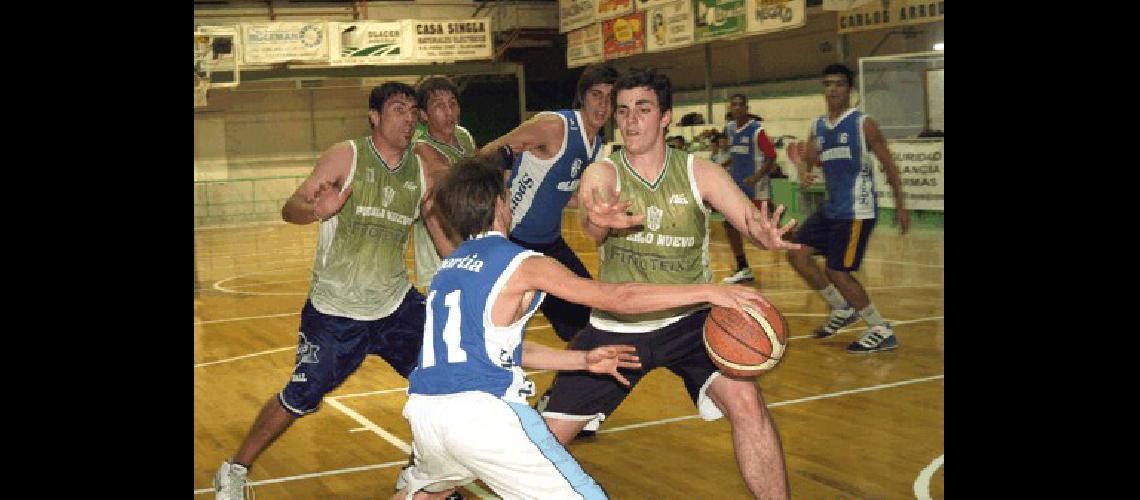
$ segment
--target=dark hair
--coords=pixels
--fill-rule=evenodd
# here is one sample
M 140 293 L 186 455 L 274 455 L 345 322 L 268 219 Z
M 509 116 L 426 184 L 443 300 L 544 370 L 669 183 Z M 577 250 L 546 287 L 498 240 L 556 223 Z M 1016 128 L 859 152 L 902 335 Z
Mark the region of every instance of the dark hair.
M 434 203 L 443 219 L 465 240 L 471 236 L 491 229 L 495 219 L 495 200 L 505 197 L 505 184 L 502 171 L 478 156 L 463 159 L 452 166 L 446 176 L 437 187 L 433 199 Z
M 846 65 L 838 63 L 834 63 L 827 66 L 822 72 L 823 76 L 841 74 L 846 78 L 849 87 L 853 87 L 853 72 Z
M 442 76 L 433 76 L 422 81 L 416 88 L 416 99 L 418 108 L 426 111 L 428 101 L 433 92 L 438 91 L 449 91 L 458 101 L 459 95 L 459 91 L 457 87 L 449 78 Z
M 391 96 L 398 94 L 403 94 L 413 99 L 416 99 L 416 92 L 414 88 L 407 84 L 399 82 L 387 82 L 373 88 L 370 94 L 369 101 L 369 109 L 381 111 L 384 104 Z
M 741 93 L 737 93 L 730 96 L 729 100 L 731 103 L 731 100 L 740 97 L 743 101 L 743 103 L 747 105 L 748 101 L 748 97 L 745 94 Z
M 618 78 L 618 72 L 613 67 L 606 65 L 591 65 L 585 68 L 578 81 L 572 108 L 581 108 L 583 98 L 591 86 L 598 84 L 614 84 Z
M 616 97 L 619 91 L 642 87 L 647 87 L 654 90 L 662 114 L 666 111 L 671 110 L 672 102 L 671 82 L 665 74 L 659 73 L 654 69 L 635 69 L 618 79 L 614 86 L 612 94 L 614 109 L 616 109 Z
M 392 95 L 399 94 L 403 94 L 415 99 L 416 97 L 415 89 L 409 85 L 399 82 L 386 82 L 373 88 L 369 97 L 369 109 L 381 112 L 383 105 Z M 371 118 L 367 118 L 370 130 L 374 128 Z

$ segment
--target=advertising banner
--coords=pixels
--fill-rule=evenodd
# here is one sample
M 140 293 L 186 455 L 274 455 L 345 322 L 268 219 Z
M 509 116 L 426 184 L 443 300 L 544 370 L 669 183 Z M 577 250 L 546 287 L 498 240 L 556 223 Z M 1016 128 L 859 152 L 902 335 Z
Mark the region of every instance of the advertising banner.
M 646 52 L 653 52 L 684 47 L 694 44 L 694 28 L 692 4 L 687 0 L 675 0 L 673 3 L 658 7 L 651 8 L 646 11 L 646 22 L 648 26 L 646 36 Z
M 642 53 L 645 49 L 645 13 L 639 12 L 603 22 L 602 26 L 604 42 L 603 55 L 606 60 Z
M 576 67 L 603 61 L 603 45 L 602 28 L 600 23 L 596 23 L 567 33 L 568 44 L 567 49 L 567 67 Z
M 327 23 L 323 22 L 268 22 L 264 23 L 242 23 L 242 63 L 247 64 L 262 64 L 298 61 L 327 62 L 329 57 Z

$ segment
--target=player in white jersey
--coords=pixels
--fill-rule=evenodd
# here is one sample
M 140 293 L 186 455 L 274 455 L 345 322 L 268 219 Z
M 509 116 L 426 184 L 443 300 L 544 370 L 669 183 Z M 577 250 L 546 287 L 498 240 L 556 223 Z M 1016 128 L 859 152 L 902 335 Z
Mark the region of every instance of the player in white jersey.
M 401 472 L 396 498 L 430 498 L 479 478 L 504 498 L 566 499 L 571 498 L 607 498 L 604 491 L 551 435 L 538 413 L 525 403 L 535 390 L 521 368 L 587 371 L 611 376 L 623 384 L 629 383 L 619 370 L 641 367 L 633 345 L 610 345 L 582 352 L 555 349 L 522 339 L 526 324 L 548 293 L 578 303 L 619 312 L 640 313 L 705 303 L 738 308 L 744 300 L 764 300 L 757 291 L 743 286 L 699 284 L 688 285 L 608 284 L 580 277 L 554 259 L 524 248 L 507 239 L 511 215 L 499 169 L 481 159 L 472 159 L 459 162 L 439 187 L 434 199 L 440 213 L 465 241 L 443 261 L 429 288 L 423 346 L 416 368 L 409 377 L 409 399 L 403 412 L 412 427 L 414 464 Z

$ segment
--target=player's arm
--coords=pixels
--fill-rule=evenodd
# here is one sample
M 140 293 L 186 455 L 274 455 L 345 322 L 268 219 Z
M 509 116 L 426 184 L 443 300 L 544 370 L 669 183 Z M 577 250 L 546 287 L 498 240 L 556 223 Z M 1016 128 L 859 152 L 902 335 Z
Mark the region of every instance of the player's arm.
M 444 257 L 451 254 L 457 246 L 452 239 L 446 224 L 434 205 L 434 196 L 435 188 L 448 173 L 449 165 L 446 158 L 441 153 L 424 143 L 420 143 L 415 146 L 414 152 L 420 157 L 421 165 L 424 170 L 425 184 L 425 191 L 421 206 L 421 216 L 438 255 Z
M 588 371 L 600 374 L 609 374 L 626 386 L 630 385 L 629 381 L 616 370 L 619 368 L 642 368 L 635 347 L 630 345 L 612 345 L 602 346 L 589 351 L 579 350 L 556 349 L 524 339 L 521 365 L 527 368 L 566 371 Z
M 818 162 L 818 153 L 815 146 L 815 142 L 814 130 L 810 130 L 806 141 L 801 142 L 796 145 L 799 150 L 797 155 L 792 157 L 795 167 L 796 165 L 799 182 L 801 188 L 806 188 L 812 184 L 815 180 L 815 174 L 811 173 L 813 168 Z
M 568 301 L 594 308 L 620 313 L 631 314 L 659 311 L 681 306 L 708 303 L 719 306 L 739 309 L 742 302 L 753 300 L 767 302 L 757 290 L 751 287 L 739 285 L 709 284 L 672 285 L 644 283 L 606 283 L 578 276 L 552 257 L 534 256 L 524 259 L 507 285 L 515 290 L 540 290 Z
M 562 147 L 562 141 L 565 134 L 563 120 L 557 114 L 543 113 L 533 117 L 506 134 L 488 143 L 478 150 L 477 154 L 505 171 L 513 168 L 513 159 L 524 152 L 529 151 L 540 159 L 545 159 L 550 157 Z
M 632 202 L 620 202 L 617 187 L 617 173 L 613 164 L 608 161 L 599 161 L 589 165 L 583 173 L 576 193 L 579 206 L 579 219 L 584 232 L 599 245 L 605 240 L 611 229 L 623 229 L 639 225 L 644 218 L 644 214 L 633 216 L 626 213 Z
M 351 194 L 351 186 L 345 188 L 344 184 L 351 168 L 354 154 L 352 146 L 346 141 L 334 145 L 322 154 L 310 175 L 301 183 L 282 208 L 281 213 L 283 220 L 290 223 L 302 225 L 325 219 L 337 213 L 343 206 Z
M 910 224 L 909 213 L 906 209 L 904 192 L 902 186 L 900 173 L 889 150 L 886 140 L 872 118 L 866 117 L 863 124 L 863 132 L 870 148 L 876 157 L 883 165 L 887 180 L 892 189 L 895 201 L 895 213 L 901 234 L 907 234 Z
M 754 174 L 745 179 L 745 183 L 752 184 L 757 182 L 766 175 L 769 175 L 775 171 L 776 165 L 776 151 L 774 147 L 766 133 L 763 129 L 758 129 L 754 137 L 754 143 L 757 149 L 762 155 L 763 159 L 760 163 L 759 167 Z
M 800 249 L 800 245 L 788 242 L 782 238 L 794 225 L 796 221 L 792 218 L 782 229 L 778 225 L 784 208 L 781 204 L 771 216 L 767 213 L 767 204 L 762 205 L 760 211 L 736 185 L 727 172 L 715 164 L 701 159 L 694 159 L 694 175 L 697 187 L 703 199 L 715 210 L 721 213 L 730 224 L 742 234 L 747 235 L 752 242 L 763 249 L 776 250 Z

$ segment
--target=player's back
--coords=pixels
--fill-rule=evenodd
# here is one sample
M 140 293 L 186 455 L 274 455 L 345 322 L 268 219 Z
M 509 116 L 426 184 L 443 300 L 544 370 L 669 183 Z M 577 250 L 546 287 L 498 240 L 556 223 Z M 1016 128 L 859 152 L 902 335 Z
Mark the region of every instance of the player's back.
M 533 384 L 524 376 L 521 366 L 523 328 L 544 297 L 544 292 L 536 293 L 522 318 L 506 327 L 496 327 L 491 322 L 491 310 L 502 287 L 525 258 L 542 254 L 527 250 L 509 241 L 503 234 L 493 231 L 480 234 L 461 243 L 451 255 L 441 261 L 440 267 L 428 290 L 426 304 L 425 338 L 416 369 L 409 376 L 409 394 L 439 395 L 473 391 L 486 392 L 508 401 L 525 403 L 525 398 L 533 393 Z

